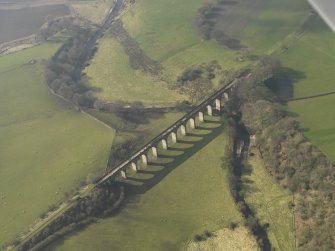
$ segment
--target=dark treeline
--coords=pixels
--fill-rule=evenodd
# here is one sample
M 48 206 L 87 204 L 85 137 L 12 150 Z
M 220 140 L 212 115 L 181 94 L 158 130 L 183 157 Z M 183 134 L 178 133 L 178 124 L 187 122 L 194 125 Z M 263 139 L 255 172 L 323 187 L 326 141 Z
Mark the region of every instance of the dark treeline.
M 72 207 L 52 222 L 40 232 L 32 237 L 30 239 L 20 246 L 19 250 L 28 250 L 32 248 L 36 250 L 40 250 L 52 242 L 62 237 L 70 232 L 78 229 L 90 223 L 95 221 L 96 218 L 108 216 L 117 209 L 123 199 L 124 195 L 123 188 L 115 184 L 109 184 L 102 187 L 95 187 L 85 198 L 77 198 Z
M 249 134 L 237 116 L 235 116 L 228 119 L 227 128 L 226 126 L 229 142 L 226 146 L 225 153 L 222 164 L 222 168 L 228 168 L 227 180 L 230 190 L 238 209 L 244 217 L 244 224 L 254 235 L 261 250 L 267 251 L 271 251 L 271 244 L 267 235 L 267 231 L 268 224 L 262 225 L 259 221 L 254 212 L 245 201 L 245 196 L 243 188 L 242 175 L 248 165 L 244 165 L 247 157 L 250 140 Z M 237 226 L 234 226 L 235 223 L 231 223 L 229 227 L 233 229 Z
M 335 230 L 335 170 L 334 166 L 321 151 L 310 142 L 302 133 L 298 123 L 292 116 L 280 103 L 278 99 L 265 83 L 277 79 L 281 67 L 280 62 L 273 57 L 266 57 L 261 60 L 259 67 L 234 90 L 229 106 L 230 110 L 238 115 L 250 134 L 255 137 L 255 143 L 259 150 L 260 154 L 267 169 L 277 180 L 279 184 L 295 193 L 295 202 L 289 206 L 295 208 L 296 220 L 297 244 L 299 250 L 309 251 L 324 250 L 335 250 L 334 234 Z
M 69 101 L 79 106 L 89 107 L 93 107 L 94 101 L 95 100 L 92 96 L 90 91 L 86 85 L 86 79 L 84 78 L 78 81 L 75 79 L 74 74 L 75 67 L 82 54 L 86 44 L 92 33 L 91 29 L 78 27 L 77 28 L 74 36 L 68 39 L 52 58 L 46 62 L 45 73 L 45 78 L 48 85 L 54 92 Z
M 233 50 L 238 50 L 244 48 L 244 47 L 239 40 L 231 37 L 225 33 L 223 29 L 217 26 L 217 17 L 219 17 L 225 9 L 228 4 L 229 6 L 229 1 L 218 0 L 217 3 L 206 3 L 199 9 L 195 18 L 194 19 L 194 24 L 198 30 L 203 39 L 210 40 L 208 39 L 213 39 Z

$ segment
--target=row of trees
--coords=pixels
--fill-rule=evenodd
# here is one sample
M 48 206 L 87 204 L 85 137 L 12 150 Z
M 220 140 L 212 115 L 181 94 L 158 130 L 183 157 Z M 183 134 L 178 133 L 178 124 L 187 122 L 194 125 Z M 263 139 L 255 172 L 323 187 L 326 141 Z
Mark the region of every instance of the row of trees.
M 244 224 L 254 236 L 262 250 L 271 250 L 271 245 L 268 238 L 267 233 L 268 224 L 261 224 L 254 211 L 249 206 L 245 200 L 245 194 L 244 185 L 242 179 L 242 174 L 248 166 L 245 163 L 246 154 L 249 144 L 248 134 L 242 124 L 240 124 L 238 117 L 235 116 L 228 119 L 226 126 L 226 131 L 229 141 L 226 145 L 225 154 L 221 164 L 223 168 L 228 169 L 227 176 L 226 175 L 232 197 L 233 197 L 238 209 L 241 213 L 244 219 Z M 236 227 L 236 223 L 231 223 L 229 228 L 233 229 Z
M 74 31 L 76 35 L 67 40 L 64 44 L 51 59 L 45 63 L 45 70 L 44 72 L 46 81 L 49 87 L 57 94 L 79 106 L 90 107 L 92 108 L 95 100 L 92 96 L 90 91 L 87 86 L 87 80 L 84 78 L 77 80 L 74 75 L 75 68 L 85 48 L 86 44 L 93 32 L 89 29 L 75 26 L 77 27 Z
M 102 187 L 97 187 L 85 197 L 80 199 L 79 197 L 72 207 L 55 220 L 50 223 L 50 224 L 37 234 L 32 237 L 19 248 L 19 250 L 29 250 L 39 244 L 43 242 L 43 246 L 47 245 L 46 241 L 48 242 L 53 241 L 57 238 L 63 237 L 61 233 L 67 234 L 70 230 L 72 231 L 89 223 L 95 220 L 93 218 L 109 216 L 115 209 L 117 201 L 121 201 L 124 195 L 121 188 L 114 184 L 115 185 L 106 185 Z
M 295 193 L 297 199 L 294 206 L 297 213 L 297 230 L 299 250 L 335 250 L 335 243 L 332 235 L 335 231 L 335 198 L 334 194 L 335 188 L 335 167 L 320 150 L 311 143 L 301 132 L 299 124 L 285 109 L 274 94 L 267 87 L 264 83 L 276 78 L 281 66 L 278 60 L 270 57 L 262 58 L 259 68 L 248 77 L 244 79 L 234 92 L 229 107 L 241 116 L 241 118 L 249 133 L 256 136 L 256 144 L 262 156 L 267 168 L 277 179 L 279 184 Z

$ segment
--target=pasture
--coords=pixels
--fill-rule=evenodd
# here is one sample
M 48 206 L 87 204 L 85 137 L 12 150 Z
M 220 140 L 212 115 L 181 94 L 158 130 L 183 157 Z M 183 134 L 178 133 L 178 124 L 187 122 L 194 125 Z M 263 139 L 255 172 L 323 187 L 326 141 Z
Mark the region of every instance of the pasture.
M 315 95 L 335 91 L 335 86 L 334 82 L 335 74 L 334 70 L 335 64 L 335 50 L 334 46 L 335 40 L 335 36 L 319 17 L 310 22 L 304 33 L 294 37 L 290 43 L 288 51 L 279 55 L 284 67 L 293 69 L 297 72 L 300 72 L 301 77 L 295 79 L 295 76 L 291 76 L 294 82 L 294 97 L 301 97 Z M 335 119 L 333 109 L 335 97 L 333 94 L 329 96 L 320 97 L 299 101 L 289 102 L 287 106 L 288 110 L 294 113 L 304 129 L 306 136 L 328 156 L 331 161 L 335 162 L 335 146 L 334 142 L 335 132 Z
M 255 153 L 255 155 L 249 157 L 249 163 L 251 167 L 251 173 L 246 173 L 241 177 L 244 183 L 245 197 L 247 203 L 256 213 L 256 217 L 260 220 L 261 224 L 269 223 L 269 227 L 267 230 L 268 236 L 272 246 L 277 250 L 282 251 L 291 250 L 295 250 L 295 228 L 293 211 L 288 206 L 289 202 L 292 202 L 292 195 L 288 190 L 281 188 L 273 177 L 267 172 L 257 151 L 257 149 L 251 149 L 251 152 Z
M 249 50 L 252 54 L 261 55 L 271 54 L 274 51 L 283 45 L 283 41 L 292 35 L 303 23 L 308 16 L 309 12 L 311 9 L 305 0 L 297 0 L 293 1 L 289 0 L 283 0 L 279 1 L 275 0 L 269 0 L 264 4 L 263 8 L 244 29 L 240 36 L 241 41 L 247 45 Z
M 140 46 L 149 57 L 159 62 L 167 69 L 167 73 L 173 78 L 176 78 L 185 68 L 203 63 L 207 63 L 213 60 L 217 60 L 224 69 L 239 68 L 248 63 L 239 63 L 236 59 L 239 53 L 228 49 L 214 41 L 204 41 L 200 36 L 193 23 L 193 21 L 199 8 L 204 4 L 204 0 L 187 0 L 183 1 L 167 0 L 162 0 L 158 1 L 150 0 L 147 1 L 139 0 L 136 5 L 125 14 L 122 18 L 125 27 L 133 38 L 138 42 Z
M 107 14 L 113 3 L 113 0 L 99 0 L 97 1 L 72 1 L 69 3 L 74 10 L 75 14 L 76 14 L 87 19 L 96 24 L 101 24 L 105 18 Z
M 1 245 L 13 239 L 20 232 L 35 220 L 43 212 L 47 211 L 48 207 L 65 198 L 65 193 L 70 193 L 89 177 L 99 175 L 104 171 L 114 136 L 114 131 L 98 123 L 92 119 L 68 106 L 50 94 L 44 82 L 41 61 L 52 56 L 60 45 L 46 44 L 5 56 L 0 57 L 0 97 L 1 101 L 0 112 L 0 241 Z M 36 60 L 36 64 L 28 63 L 32 59 Z
M 209 238 L 205 241 L 195 242 L 197 241 L 192 241 L 182 250 L 187 251 L 204 251 L 223 250 L 227 250 L 233 251 L 237 250 L 242 251 L 259 251 L 258 245 L 255 239 L 248 231 L 245 227 L 238 227 L 233 230 L 226 228 L 215 232 L 213 236 Z
M 125 54 L 121 45 L 113 38 L 107 35 L 100 41 L 98 50 L 89 67 L 85 71 L 90 81 L 90 85 L 95 88 L 95 96 L 101 100 L 110 101 L 130 102 L 140 101 L 145 105 L 173 105 L 175 102 L 184 100 L 185 97 L 168 88 L 168 84 L 158 76 L 152 76 L 131 68 L 129 64 L 127 55 Z
M 8 10 L 4 10 L 0 9 L 0 43 L 6 42 L 25 37 L 37 33 L 43 24 L 52 19 L 56 17 L 68 15 L 71 13 L 69 8 L 65 5 L 60 4 L 58 5 L 51 5 L 35 7 L 18 9 Z
M 304 135 L 308 137 L 324 154 L 326 154 L 330 161 L 335 162 L 335 115 L 334 110 L 335 98 L 335 95 L 321 97 L 308 100 L 304 100 L 293 102 L 288 103 L 288 110 L 295 113 L 304 131 Z
M 203 40 L 194 22 L 198 11 L 204 4 L 204 0 L 188 0 L 184 1 L 166 0 L 140 0 L 120 17 L 126 30 L 148 57 L 158 62 L 163 68 L 163 73 L 157 77 L 131 68 L 129 64 L 129 59 L 120 44 L 108 34 L 100 40 L 97 53 L 93 59 L 91 64 L 86 70 L 92 86 L 96 89 L 95 95 L 100 99 L 112 101 L 124 100 L 129 102 L 140 101 L 150 105 L 168 105 L 187 98 L 166 87 L 173 84 L 181 73 L 186 69 L 217 60 L 223 71 L 231 71 L 247 66 L 253 66 L 259 56 L 272 52 L 282 45 L 282 41 L 298 29 L 308 14 L 309 8 L 304 0 L 293 1 L 285 0 L 280 2 L 273 0 L 268 1 L 258 0 L 256 2 L 242 1 L 235 5 L 225 4 L 219 14 L 213 19 L 216 23 L 215 28 L 223 31 L 240 40 L 244 48 L 240 50 L 233 50 L 214 40 Z M 223 76 L 216 76 L 213 81 L 215 89 Z
M 134 38 L 146 55 L 161 64 L 164 68 L 162 74 L 155 76 L 130 68 L 128 57 L 119 43 L 107 33 L 99 42 L 97 53 L 86 70 L 92 86 L 96 89 L 95 96 L 103 100 L 117 101 L 122 100 L 128 102 L 139 101 L 149 105 L 170 105 L 189 98 L 169 88 L 176 80 L 179 75 L 187 68 L 217 60 L 224 70 L 237 69 L 248 64 L 250 62 L 237 62 L 238 53 L 228 49 L 214 41 L 203 41 L 192 23 L 197 11 L 203 4 L 203 0 L 191 1 L 175 1 L 167 0 L 151 1 L 139 1 L 121 17 L 125 27 L 132 38 Z
M 71 250 L 75 249 L 82 250 L 103 249 L 107 246 L 112 250 L 158 250 L 167 251 L 179 249 L 197 234 L 202 234 L 205 230 L 214 231 L 227 226 L 231 221 L 240 222 L 241 216 L 236 208 L 225 179 L 226 171 L 220 167 L 226 141 L 226 137 L 224 133 L 222 124 L 216 123 L 214 118 L 211 123 L 202 124 L 203 128 L 192 131 L 192 135 L 184 137 L 180 142 L 174 145 L 167 151 L 161 151 L 161 158 L 155 160 L 150 158 L 151 164 L 138 174 L 131 174 L 127 184 L 129 199 L 122 210 L 113 217 L 103 219 L 81 231 L 75 233 L 58 242 L 50 250 Z

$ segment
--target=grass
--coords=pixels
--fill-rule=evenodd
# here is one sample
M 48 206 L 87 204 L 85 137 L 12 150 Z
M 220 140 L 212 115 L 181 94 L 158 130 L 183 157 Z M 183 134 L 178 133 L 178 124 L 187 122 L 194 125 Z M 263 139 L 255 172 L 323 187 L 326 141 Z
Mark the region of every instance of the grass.
M 95 96 L 102 100 L 109 101 L 109 100 L 116 101 L 132 102 L 139 101 L 146 105 L 170 105 L 175 103 L 175 102 L 184 100 L 185 96 L 179 94 L 172 90 L 168 89 L 167 83 L 155 77 L 149 75 L 131 68 L 128 62 L 128 57 L 124 52 L 122 46 L 113 38 L 107 35 L 99 42 L 99 49 L 91 64 L 86 70 L 87 75 L 90 80 L 90 84 L 99 90 L 95 94 Z
M 245 185 L 246 195 L 245 197 L 248 204 L 256 213 L 256 215 L 262 224 L 269 223 L 269 227 L 267 231 L 269 239 L 273 247 L 277 250 L 295 250 L 295 231 L 293 211 L 288 208 L 288 203 L 292 201 L 292 195 L 288 190 L 281 188 L 271 175 L 266 170 L 258 153 L 256 153 L 253 157 L 249 157 L 249 162 L 252 167 L 251 173 L 243 175 L 243 180 Z M 258 149 L 253 149 L 252 152 L 257 152 Z
M 324 153 L 325 153 L 331 162 L 335 163 L 335 116 L 334 112 L 335 95 L 327 96 L 308 100 L 304 100 L 293 102 L 288 103 L 288 109 L 298 114 L 298 119 L 300 122 L 302 127 L 306 129 L 305 136 L 311 139 L 314 144 Z
M 123 100 L 128 102 L 141 101 L 149 105 L 163 105 L 170 104 L 188 98 L 168 89 L 165 82 L 172 83 L 187 68 L 217 60 L 224 70 L 238 69 L 244 66 L 253 65 L 253 61 L 238 62 L 238 58 L 242 52 L 231 50 L 213 40 L 207 41 L 202 40 L 193 22 L 199 8 L 204 4 L 204 0 L 187 0 L 183 1 L 167 0 L 138 0 L 136 4 L 123 14 L 121 18 L 127 31 L 137 42 L 146 55 L 160 63 L 164 68 L 164 79 L 133 70 L 129 65 L 127 57 L 120 44 L 108 36 L 100 40 L 98 53 L 94 58 L 91 66 L 87 68 L 87 73 L 91 81 L 92 86 L 97 88 L 96 96 L 106 101 L 116 101 Z M 240 15 L 234 15 L 234 18 L 224 18 L 222 22 L 229 20 L 229 32 L 233 34 L 239 34 L 243 45 L 247 45 L 249 53 L 260 55 L 271 52 L 277 48 L 285 38 L 299 27 L 308 14 L 309 7 L 303 0 L 295 1 L 284 0 L 280 2 L 273 0 L 264 3 L 260 2 L 249 8 L 248 2 L 231 8 Z M 225 26 L 223 23 L 216 26 Z M 215 85 L 219 82 L 214 80 Z
M 214 41 L 203 41 L 197 31 L 193 24 L 193 20 L 199 8 L 204 4 L 204 0 L 187 0 L 183 1 L 169 0 L 159 0 L 161 1 L 149 0 L 145 1 L 141 0 L 121 18 L 130 35 L 136 39 L 140 46 L 148 56 L 161 63 L 172 77 L 176 77 L 184 69 L 190 66 L 209 62 L 216 59 L 225 69 L 238 68 L 246 64 L 236 62 L 237 52 L 228 49 Z
M 105 249 L 107 245 L 110 250 L 168 250 L 177 250 L 196 234 L 206 230 L 214 231 L 223 227 L 232 221 L 241 222 L 241 217 L 230 195 L 229 189 L 225 179 L 226 171 L 220 168 L 226 137 L 222 132 L 223 126 L 216 123 L 208 123 L 207 127 L 213 128 L 212 130 L 198 129 L 194 131 L 198 136 L 206 135 L 203 139 L 193 136 L 183 137 L 184 141 L 175 145 L 168 151 L 159 151 L 164 157 L 157 160 L 151 160 L 151 165 L 138 174 L 130 174 L 128 181 L 128 191 L 132 195 L 123 209 L 114 217 L 100 220 L 97 224 L 91 225 L 84 230 L 73 234 L 49 249 L 54 250 L 82 250 Z
M 334 91 L 335 87 L 333 81 L 335 74 L 333 70 L 335 66 L 335 50 L 333 46 L 335 42 L 335 36 L 327 26 L 323 22 L 320 18 L 318 18 L 312 22 L 304 33 L 300 36 L 296 36 L 291 43 L 287 52 L 280 55 L 282 62 L 285 67 L 293 69 L 301 73 L 301 77 L 297 79 L 294 84 L 294 97 L 300 97 L 314 95 L 322 93 Z
M 301 25 L 308 15 L 310 8 L 305 0 L 297 0 L 293 1 L 289 0 L 283 0 L 279 1 L 275 0 L 268 0 L 263 9 L 245 29 L 240 38 L 248 47 L 251 53 L 261 55 L 269 54 L 278 47 L 282 45 L 283 40 L 288 36 L 297 30 L 297 28 Z
M 202 251 L 225 250 L 230 250 L 232 251 L 236 250 L 243 251 L 258 251 L 259 249 L 256 241 L 254 237 L 249 233 L 245 227 L 238 227 L 237 229 L 231 230 L 227 228 L 218 231 L 214 233 L 214 236 L 209 238 L 205 241 L 196 242 L 194 241 L 190 242 L 184 250 L 187 251 Z
M 293 39 L 288 51 L 280 56 L 284 67 L 290 68 L 299 73 L 300 77 L 296 79 L 292 76 L 294 80 L 294 97 L 299 97 L 315 95 L 322 93 L 330 92 L 335 90 L 335 86 L 334 82 L 335 74 L 334 70 L 335 64 L 335 50 L 333 46 L 335 40 L 335 36 L 331 31 L 323 22 L 320 18 L 316 18 L 313 22 L 311 22 L 304 33 L 300 36 Z M 335 136 L 335 119 L 333 110 L 335 95 L 320 97 L 311 99 L 292 102 L 288 102 L 288 110 L 296 114 L 297 118 L 300 122 L 302 127 L 306 130 L 305 135 L 325 153 L 331 161 L 335 162 L 335 146 L 334 142 Z
M 0 223 L 0 244 L 13 239 L 19 232 L 30 224 L 43 212 L 47 210 L 48 206 L 64 199 L 64 195 L 79 186 L 81 182 L 85 180 L 88 175 L 99 175 L 105 168 L 109 152 L 114 136 L 114 131 L 105 127 L 83 114 L 65 105 L 50 94 L 43 81 L 41 60 L 49 57 L 55 52 L 59 45 L 53 44 L 45 44 L 0 58 L 0 97 L 1 101 L 0 114 Z M 35 65 L 25 64 L 32 59 L 39 60 Z
M 96 24 L 101 24 L 104 20 L 107 14 L 113 3 L 113 0 L 99 0 L 97 1 L 75 1 L 70 3 L 70 4 L 73 8 L 76 14 L 87 19 Z
M 156 77 L 133 69 L 129 66 L 129 60 L 122 47 L 116 40 L 107 35 L 100 40 L 97 53 L 91 64 L 86 70 L 92 86 L 97 88 L 96 97 L 106 101 L 124 101 L 129 102 L 140 101 L 148 105 L 173 105 L 177 101 L 188 100 L 186 96 L 169 89 L 168 84 L 174 82 L 184 69 L 192 66 L 217 60 L 223 68 L 227 70 L 240 68 L 249 62 L 240 63 L 236 60 L 238 53 L 228 49 L 214 41 L 203 41 L 191 22 L 197 11 L 203 5 L 203 0 L 191 1 L 192 0 L 182 1 L 165 0 L 151 1 L 140 1 L 121 17 L 126 29 L 139 44 L 140 48 L 151 58 L 161 63 L 164 68 L 163 76 Z

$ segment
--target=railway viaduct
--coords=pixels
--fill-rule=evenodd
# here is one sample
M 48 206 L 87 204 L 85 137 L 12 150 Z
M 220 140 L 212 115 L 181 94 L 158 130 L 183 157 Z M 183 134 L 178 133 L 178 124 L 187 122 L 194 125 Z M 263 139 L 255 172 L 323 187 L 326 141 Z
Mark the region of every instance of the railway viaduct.
M 161 144 L 163 150 L 168 150 L 168 139 L 171 138 L 171 143 L 177 143 L 178 139 L 178 129 L 183 136 L 187 135 L 187 123 L 192 129 L 196 128 L 196 117 L 200 123 L 205 121 L 205 112 L 209 116 L 213 116 L 213 110 L 221 111 L 223 108 L 224 102 L 228 100 L 231 90 L 236 86 L 238 79 L 235 80 L 218 90 L 199 105 L 161 133 L 128 158 L 127 160 L 117 166 L 100 178 L 96 185 L 101 185 L 112 179 L 114 179 L 118 176 L 127 179 L 127 170 L 130 168 L 137 172 L 139 168 L 138 161 L 142 162 L 145 167 L 148 163 L 148 153 L 151 151 L 153 157 L 158 157 L 158 146 Z

